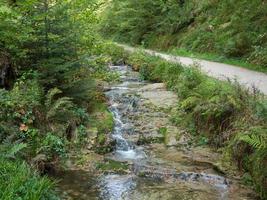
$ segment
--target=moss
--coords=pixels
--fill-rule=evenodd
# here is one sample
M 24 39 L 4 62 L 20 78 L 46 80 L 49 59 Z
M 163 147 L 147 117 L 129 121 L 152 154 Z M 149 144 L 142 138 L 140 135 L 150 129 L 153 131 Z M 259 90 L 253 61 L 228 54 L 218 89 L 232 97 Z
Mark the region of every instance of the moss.
M 137 142 L 137 145 L 154 144 L 152 143 L 164 143 L 165 139 L 165 138 L 164 136 L 160 137 L 143 137 L 143 136 L 139 138 Z
M 114 124 L 112 113 L 108 110 L 108 107 L 105 102 L 100 102 L 95 105 L 93 113 L 91 116 L 91 126 L 96 127 L 98 131 L 99 134 L 106 134 L 112 131 Z
M 146 174 L 143 172 L 139 172 L 138 175 L 140 177 L 146 177 Z
M 104 145 L 106 141 L 106 135 L 102 133 L 100 133 L 99 135 L 98 133 L 97 139 L 97 143 L 100 145 Z
M 163 138 L 162 139 L 165 145 L 167 144 L 168 136 L 168 129 L 165 127 L 160 127 L 158 131 L 159 131 L 159 132 L 162 136 Z
M 114 125 L 113 117 L 111 112 L 108 109 L 108 107 L 104 101 L 101 101 L 94 104 L 93 112 L 90 119 L 90 126 L 96 128 L 97 132 L 97 140 L 96 138 L 97 145 L 102 146 L 104 146 L 105 145 L 107 140 L 108 134 L 112 132 Z M 101 149 L 100 152 L 103 152 Z
M 120 172 L 124 172 L 129 169 L 129 165 L 126 163 L 124 163 L 112 160 L 107 160 L 104 162 L 100 162 L 96 164 L 96 168 L 99 170 L 104 171 L 109 171 Z

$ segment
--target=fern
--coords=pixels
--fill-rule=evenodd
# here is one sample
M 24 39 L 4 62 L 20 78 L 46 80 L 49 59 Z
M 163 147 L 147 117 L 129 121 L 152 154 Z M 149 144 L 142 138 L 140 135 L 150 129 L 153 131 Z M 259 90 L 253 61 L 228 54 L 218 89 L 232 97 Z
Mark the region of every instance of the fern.
M 266 149 L 267 147 L 266 138 L 262 137 L 264 136 L 258 135 L 253 134 L 251 135 L 243 135 L 239 137 L 239 140 L 244 142 L 248 144 L 254 148 L 259 150 L 262 149 Z
M 6 145 L 2 146 L 1 151 L 2 155 L 5 157 L 11 158 L 15 158 L 16 154 L 18 154 L 22 150 L 27 147 L 27 144 L 23 143 L 17 143 L 19 144 L 10 145 Z
M 74 103 L 72 102 L 72 98 L 66 97 L 56 98 L 57 95 L 62 94 L 62 92 L 61 90 L 57 88 L 54 88 L 50 90 L 46 96 L 45 106 L 46 108 L 46 116 L 47 120 L 67 121 L 73 117 L 73 111 L 75 107 Z
M 267 149 L 267 140 L 266 133 L 267 129 L 265 127 L 259 126 L 256 126 L 252 127 L 247 131 L 245 133 L 241 133 L 237 135 L 237 141 L 241 141 L 244 142 L 252 147 L 257 150 L 262 150 Z
M 46 96 L 45 106 L 48 107 L 50 107 L 54 98 L 55 98 L 55 96 L 62 93 L 62 91 L 57 88 L 52 88 L 54 89 L 49 90 L 47 95 Z
M 68 97 L 63 97 L 58 99 L 49 106 L 51 107 L 48 107 L 47 116 L 46 114 L 47 119 L 51 119 L 56 118 L 59 116 L 63 116 L 71 118 L 71 116 L 69 115 L 72 110 L 73 110 L 74 106 L 73 102 L 71 101 L 72 99 Z
M 8 155 L 13 157 L 19 152 L 23 149 L 27 147 L 27 144 L 21 143 L 17 144 L 15 144 L 10 150 L 8 153 Z

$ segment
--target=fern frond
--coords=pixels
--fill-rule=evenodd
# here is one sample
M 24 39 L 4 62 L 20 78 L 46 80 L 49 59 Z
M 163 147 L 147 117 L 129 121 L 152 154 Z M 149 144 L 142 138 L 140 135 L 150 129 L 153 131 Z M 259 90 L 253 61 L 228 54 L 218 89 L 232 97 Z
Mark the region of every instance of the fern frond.
M 12 147 L 8 145 L 5 152 L 4 151 L 4 156 L 7 157 L 14 158 L 17 153 L 18 153 L 23 149 L 27 147 L 27 144 L 23 143 L 17 143 L 19 144 L 14 144 Z
M 48 118 L 46 119 L 51 119 L 57 117 L 55 116 L 61 115 L 61 117 L 63 113 L 69 113 L 72 109 L 73 111 L 74 105 L 71 98 L 67 97 L 62 97 L 54 102 L 49 109 L 46 116 Z
M 259 150 L 262 149 L 266 149 L 267 147 L 266 138 L 262 137 L 264 136 L 258 135 L 253 134 L 251 135 L 243 135 L 239 137 L 239 140 L 244 142 L 248 144 L 254 148 Z
M 61 94 L 62 92 L 61 90 L 57 88 L 54 88 L 49 90 L 47 95 L 46 96 L 45 106 L 48 108 L 52 105 L 53 99 L 56 95 Z

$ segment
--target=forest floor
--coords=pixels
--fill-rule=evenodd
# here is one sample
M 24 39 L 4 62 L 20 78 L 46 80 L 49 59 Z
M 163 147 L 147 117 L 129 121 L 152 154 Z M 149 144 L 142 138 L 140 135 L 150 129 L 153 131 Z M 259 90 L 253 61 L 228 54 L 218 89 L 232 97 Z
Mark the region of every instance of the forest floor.
M 170 55 L 147 49 L 142 49 L 148 54 L 157 56 L 162 58 L 168 61 L 176 63 L 180 63 L 185 66 L 190 66 L 196 63 L 200 67 L 202 71 L 208 74 L 208 75 L 217 79 L 224 80 L 230 79 L 231 80 L 235 80 L 249 88 L 256 88 L 266 95 L 267 93 L 267 74 L 260 72 L 258 72 L 240 67 L 232 65 L 226 64 L 210 61 L 205 60 L 186 57 Z M 117 44 L 122 47 L 126 50 L 131 52 L 140 50 L 141 49 L 132 47 L 122 44 Z

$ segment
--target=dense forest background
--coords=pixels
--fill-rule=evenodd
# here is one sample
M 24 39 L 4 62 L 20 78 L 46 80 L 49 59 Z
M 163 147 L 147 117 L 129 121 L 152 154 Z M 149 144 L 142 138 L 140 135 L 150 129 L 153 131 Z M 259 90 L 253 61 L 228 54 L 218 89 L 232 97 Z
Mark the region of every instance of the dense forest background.
M 171 48 L 179 48 L 177 51 L 183 54 L 186 51 L 216 55 L 218 61 L 228 58 L 240 59 L 250 63 L 262 66 L 266 69 L 267 63 L 267 38 L 266 31 L 267 27 L 266 23 L 267 15 L 267 2 L 264 0 L 255 0 L 251 1 L 245 0 L 226 0 L 222 1 L 218 0 L 160 0 L 156 1 L 150 0 L 129 0 L 125 1 L 113 0 L 108 5 L 108 9 L 105 10 L 101 29 L 105 36 L 124 43 L 143 45 L 147 47 L 163 50 L 167 50 Z

